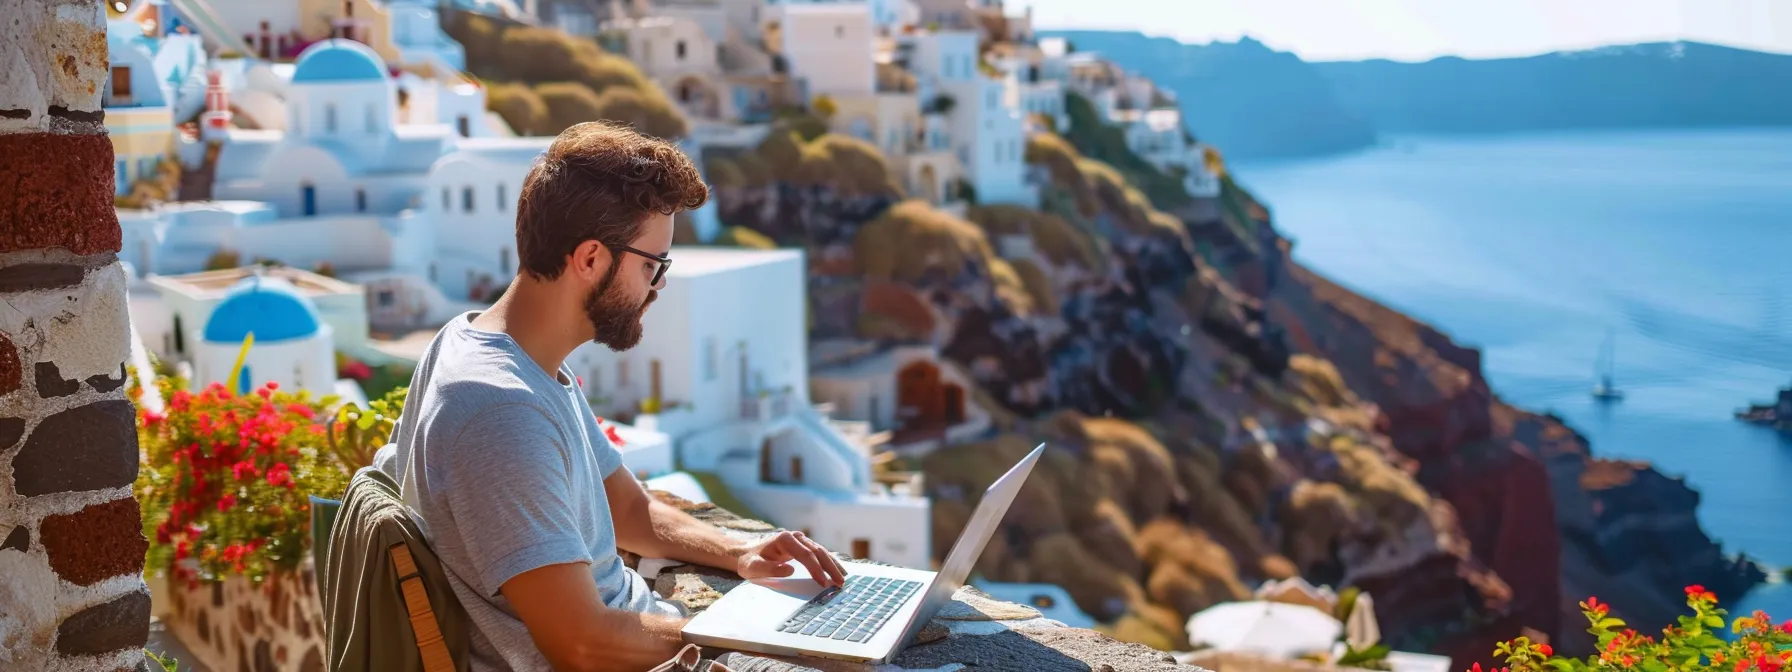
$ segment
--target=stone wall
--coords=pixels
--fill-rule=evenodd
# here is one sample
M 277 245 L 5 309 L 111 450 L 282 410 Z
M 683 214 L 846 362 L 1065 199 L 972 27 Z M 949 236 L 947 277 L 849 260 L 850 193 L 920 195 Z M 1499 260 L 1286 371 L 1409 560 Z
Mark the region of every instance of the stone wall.
M 275 573 L 257 585 L 242 576 L 231 576 L 216 582 L 170 582 L 156 587 L 167 599 L 167 613 L 157 614 L 193 657 L 183 663 L 197 663 L 201 669 L 220 671 L 249 670 L 253 672 L 323 672 L 327 648 L 322 607 L 310 561 L 300 571 Z
M 0 197 L 0 668 L 26 670 L 111 670 L 143 668 L 151 599 L 140 576 L 147 547 L 131 486 L 139 468 L 133 409 L 124 391 L 128 336 L 124 273 L 116 257 L 122 237 L 113 208 L 113 149 L 106 135 L 100 101 L 109 68 L 103 8 L 98 0 L 5 0 L 0 3 Z

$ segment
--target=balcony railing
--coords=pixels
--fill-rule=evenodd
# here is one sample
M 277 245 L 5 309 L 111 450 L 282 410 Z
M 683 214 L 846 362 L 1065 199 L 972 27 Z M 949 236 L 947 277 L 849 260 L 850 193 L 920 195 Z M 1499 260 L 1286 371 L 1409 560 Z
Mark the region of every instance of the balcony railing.
M 752 422 L 761 422 L 773 420 L 788 415 L 791 411 L 791 393 L 786 391 L 766 393 L 741 400 L 741 420 Z

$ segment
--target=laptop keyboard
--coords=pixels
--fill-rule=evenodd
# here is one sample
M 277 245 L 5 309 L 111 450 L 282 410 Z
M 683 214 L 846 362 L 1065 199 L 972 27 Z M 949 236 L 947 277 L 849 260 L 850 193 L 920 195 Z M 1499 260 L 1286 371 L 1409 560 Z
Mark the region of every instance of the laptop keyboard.
M 812 636 L 861 643 L 867 640 L 879 630 L 903 604 L 921 588 L 922 583 L 882 577 L 848 576 L 843 587 L 829 589 L 814 597 L 778 627 L 779 632 Z

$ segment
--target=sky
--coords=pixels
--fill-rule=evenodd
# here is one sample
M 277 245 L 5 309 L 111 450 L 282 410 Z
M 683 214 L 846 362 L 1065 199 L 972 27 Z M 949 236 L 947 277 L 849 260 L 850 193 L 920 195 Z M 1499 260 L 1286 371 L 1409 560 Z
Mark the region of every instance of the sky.
M 1011 11 L 1031 5 L 1039 29 L 1064 28 L 1135 30 L 1192 43 L 1236 40 L 1246 34 L 1278 50 L 1293 52 L 1310 61 L 1365 59 L 1423 60 L 1444 55 L 1478 58 L 1531 55 L 1551 51 L 1680 39 L 1792 54 L 1792 0 L 1007 0 Z

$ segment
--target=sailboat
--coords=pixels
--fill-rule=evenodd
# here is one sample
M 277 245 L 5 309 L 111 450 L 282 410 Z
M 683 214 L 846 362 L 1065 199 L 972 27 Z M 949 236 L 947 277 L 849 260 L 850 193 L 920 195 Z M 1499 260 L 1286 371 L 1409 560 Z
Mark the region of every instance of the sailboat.
M 1607 338 L 1603 344 L 1597 366 L 1599 381 L 1592 390 L 1592 395 L 1597 401 L 1607 403 L 1618 401 L 1624 397 L 1624 392 L 1613 385 L 1613 370 L 1615 366 L 1615 333 L 1609 332 Z

